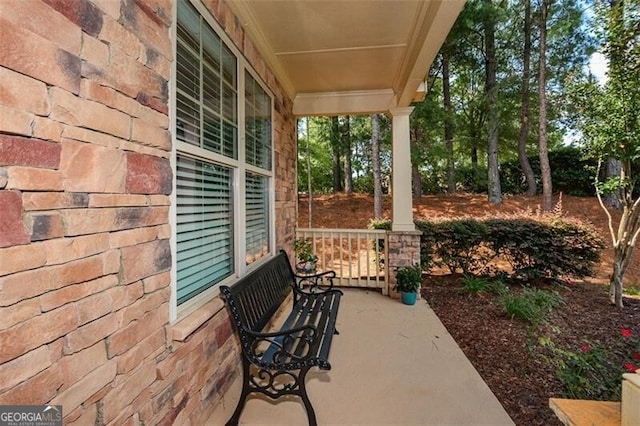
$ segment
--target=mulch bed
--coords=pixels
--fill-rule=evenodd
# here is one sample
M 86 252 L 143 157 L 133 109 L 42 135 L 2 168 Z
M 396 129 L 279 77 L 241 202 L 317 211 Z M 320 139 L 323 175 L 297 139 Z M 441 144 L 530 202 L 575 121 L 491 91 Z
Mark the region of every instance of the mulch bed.
M 498 307 L 493 294 L 469 294 L 462 289 L 459 276 L 430 276 L 424 280 L 422 294 L 517 425 L 561 425 L 548 405 L 549 397 L 563 397 L 562 383 L 556 379 L 553 369 L 538 355 L 531 351 L 532 345 L 537 346 L 537 337 L 541 335 L 551 335 L 556 345 L 576 352 L 587 341 L 610 348 L 620 341 L 622 328 L 631 329 L 636 337 L 640 334 L 640 299 L 625 297 L 625 307 L 621 311 L 608 304 L 607 288 L 601 285 L 585 283 L 575 283 L 564 286 L 554 285 L 542 285 L 547 290 L 557 291 L 565 301 L 549 317 L 548 322 L 532 333 L 527 324 L 517 319 L 512 319 Z M 518 287 L 513 287 L 510 291 L 518 291 Z

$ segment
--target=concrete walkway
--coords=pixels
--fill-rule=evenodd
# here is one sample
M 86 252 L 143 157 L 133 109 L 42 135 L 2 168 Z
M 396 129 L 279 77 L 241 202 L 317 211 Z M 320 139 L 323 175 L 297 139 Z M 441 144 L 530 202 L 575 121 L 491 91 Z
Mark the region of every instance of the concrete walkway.
M 320 425 L 512 425 L 512 421 L 491 391 L 476 371 L 426 302 L 420 299 L 415 306 L 406 306 L 397 301 L 372 291 L 348 289 L 341 301 L 337 327 L 341 334 L 334 337 L 330 358 L 332 370 L 324 372 L 317 370 L 308 374 L 307 389 Z M 241 424 L 305 425 L 308 421 L 300 399 L 271 401 L 260 396 L 249 398 L 241 417 Z M 234 409 L 240 392 L 240 384 L 238 379 L 208 421 L 209 425 L 224 424 Z

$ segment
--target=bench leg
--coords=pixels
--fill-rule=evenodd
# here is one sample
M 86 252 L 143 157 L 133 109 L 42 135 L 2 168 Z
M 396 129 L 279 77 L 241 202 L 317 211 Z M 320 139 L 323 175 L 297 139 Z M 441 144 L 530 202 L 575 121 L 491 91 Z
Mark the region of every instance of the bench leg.
M 306 375 L 310 368 L 305 368 L 300 371 L 299 380 L 299 384 L 300 394 L 301 398 L 306 410 L 309 424 L 309 426 L 317 426 L 317 422 L 315 412 L 312 406 L 306 391 Z
M 247 397 L 250 392 L 250 387 L 249 383 L 250 377 L 250 365 L 243 355 L 242 359 L 243 371 L 243 376 L 242 378 L 243 382 L 241 395 L 237 405 L 230 419 L 227 421 L 226 426 L 237 426 L 239 423 L 239 419 L 245 405 Z

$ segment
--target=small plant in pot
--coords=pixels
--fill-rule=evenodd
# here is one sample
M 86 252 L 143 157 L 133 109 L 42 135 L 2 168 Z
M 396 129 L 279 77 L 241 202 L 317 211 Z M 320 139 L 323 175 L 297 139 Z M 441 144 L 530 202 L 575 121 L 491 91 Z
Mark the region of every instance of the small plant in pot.
M 396 290 L 400 292 L 402 301 L 404 304 L 411 305 L 415 304 L 417 297 L 417 293 L 420 287 L 422 279 L 422 269 L 420 265 L 415 265 L 408 267 L 403 267 L 396 269 Z
M 302 272 L 307 273 L 315 271 L 318 258 L 313 252 L 312 243 L 310 237 L 305 239 L 299 239 L 295 240 L 294 245 L 294 250 L 296 254 L 297 259 L 296 268 L 298 272 Z

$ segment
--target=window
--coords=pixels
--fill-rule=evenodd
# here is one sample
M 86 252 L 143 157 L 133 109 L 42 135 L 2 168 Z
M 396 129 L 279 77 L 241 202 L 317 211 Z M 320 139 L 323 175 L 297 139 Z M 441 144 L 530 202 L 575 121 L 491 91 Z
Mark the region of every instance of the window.
M 175 84 L 173 115 L 175 130 L 175 186 L 173 206 L 175 217 L 175 258 L 176 298 L 178 307 L 198 302 L 198 295 L 207 294 L 220 283 L 243 274 L 249 265 L 272 251 L 272 133 L 272 98 L 255 77 L 242 56 L 233 49 L 221 31 L 216 32 L 217 26 L 198 0 L 179 0 L 177 8 Z
M 178 278 L 177 299 L 179 305 L 210 286 L 218 282 L 233 272 L 232 256 L 233 252 L 233 198 L 231 169 L 183 156 L 178 154 L 176 175 L 177 185 L 176 193 L 177 199 L 177 274 Z
M 246 184 L 246 264 L 251 263 L 268 253 L 270 227 L 269 226 L 269 193 L 268 176 L 263 173 L 271 171 L 272 156 L 271 143 L 271 99 L 249 72 L 245 71 L 245 155 L 247 164 L 253 167 L 251 172 L 247 172 L 245 180 Z

